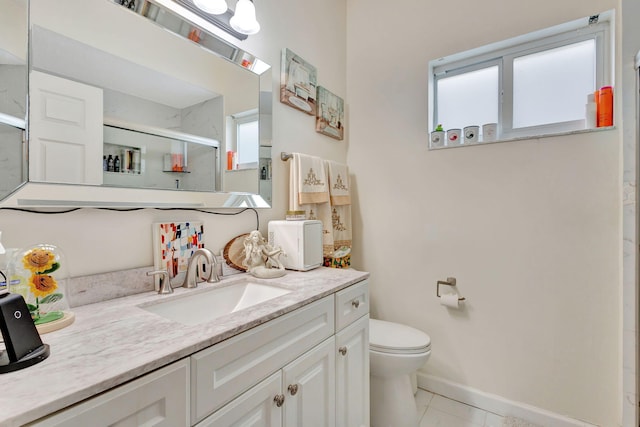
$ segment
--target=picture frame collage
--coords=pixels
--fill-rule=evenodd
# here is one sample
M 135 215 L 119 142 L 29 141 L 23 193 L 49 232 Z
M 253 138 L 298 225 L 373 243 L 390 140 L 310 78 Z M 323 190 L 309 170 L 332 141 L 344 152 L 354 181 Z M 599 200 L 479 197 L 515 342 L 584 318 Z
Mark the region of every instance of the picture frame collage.
M 338 140 L 343 140 L 345 131 L 344 100 L 324 87 L 317 84 L 317 68 L 289 49 L 285 47 L 282 52 L 281 69 L 280 100 L 283 103 L 310 115 L 315 116 L 315 128 L 317 132 Z

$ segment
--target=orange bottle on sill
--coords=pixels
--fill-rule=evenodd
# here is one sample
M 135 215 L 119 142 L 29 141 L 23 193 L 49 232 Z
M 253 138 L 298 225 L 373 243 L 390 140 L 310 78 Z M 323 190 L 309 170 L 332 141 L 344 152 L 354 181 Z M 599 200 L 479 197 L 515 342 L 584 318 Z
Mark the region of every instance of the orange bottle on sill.
M 597 110 L 597 126 L 602 127 L 613 126 L 613 88 L 610 86 L 604 86 L 598 91 L 596 96 Z
M 234 152 L 232 151 L 227 151 L 227 170 L 232 170 L 233 168 L 233 162 Z

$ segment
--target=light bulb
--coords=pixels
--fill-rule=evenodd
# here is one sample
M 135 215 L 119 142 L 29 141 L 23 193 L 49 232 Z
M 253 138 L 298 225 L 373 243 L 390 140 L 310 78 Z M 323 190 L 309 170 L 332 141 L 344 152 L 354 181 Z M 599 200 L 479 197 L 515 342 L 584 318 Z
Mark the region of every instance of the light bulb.
M 260 31 L 260 26 L 256 18 L 255 6 L 251 0 L 238 0 L 234 16 L 230 20 L 231 27 L 236 31 L 240 33 L 250 35 L 255 34 Z
M 225 0 L 193 0 L 194 4 L 200 9 L 207 13 L 215 15 L 219 15 L 224 13 L 228 10 L 227 4 Z

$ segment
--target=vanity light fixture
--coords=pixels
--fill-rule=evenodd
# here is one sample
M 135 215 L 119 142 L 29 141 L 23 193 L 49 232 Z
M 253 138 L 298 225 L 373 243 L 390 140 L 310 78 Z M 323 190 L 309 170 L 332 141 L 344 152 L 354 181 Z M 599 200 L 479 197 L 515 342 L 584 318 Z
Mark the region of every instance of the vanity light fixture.
M 252 0 L 238 0 L 236 6 L 235 15 L 230 20 L 230 24 L 233 29 L 243 34 L 252 35 L 258 33 L 260 29 L 260 26 L 256 18 L 256 14 L 255 7 Z
M 194 0 L 194 4 L 200 9 L 209 14 L 218 15 L 222 14 L 226 12 L 228 8 L 226 0 Z
M 238 0 L 235 11 L 228 10 L 226 0 L 192 0 L 194 5 L 202 12 L 201 14 L 205 19 L 238 38 L 242 40 L 248 35 L 256 34 L 261 29 L 256 17 L 255 7 L 252 0 Z M 238 37 L 237 34 L 243 35 L 245 37 Z

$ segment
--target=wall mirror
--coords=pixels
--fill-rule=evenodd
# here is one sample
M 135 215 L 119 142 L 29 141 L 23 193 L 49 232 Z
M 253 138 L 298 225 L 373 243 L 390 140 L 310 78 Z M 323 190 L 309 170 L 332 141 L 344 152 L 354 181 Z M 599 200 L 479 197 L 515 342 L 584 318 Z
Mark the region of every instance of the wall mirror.
M 0 0 L 3 12 L 0 19 L 0 198 L 4 206 L 102 206 L 269 207 L 271 199 L 271 71 L 267 64 L 227 42 L 201 30 L 172 11 L 151 1 L 86 0 L 81 2 L 66 0 Z M 227 160 L 227 150 L 239 153 Z

